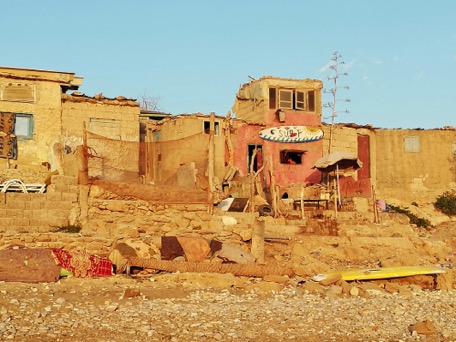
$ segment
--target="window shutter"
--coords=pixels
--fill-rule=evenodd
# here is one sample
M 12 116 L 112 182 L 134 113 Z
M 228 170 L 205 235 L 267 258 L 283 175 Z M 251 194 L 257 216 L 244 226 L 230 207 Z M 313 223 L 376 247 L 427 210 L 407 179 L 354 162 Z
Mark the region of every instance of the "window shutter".
M 295 108 L 295 109 L 300 110 L 305 110 L 305 92 L 300 91 L 296 91 Z
M 279 90 L 279 108 L 284 109 L 293 109 L 293 91 L 289 90 Z
M 15 126 L 15 113 L 0 113 L 0 157 L 3 158 L 13 159 L 17 159 L 17 139 L 14 134 Z

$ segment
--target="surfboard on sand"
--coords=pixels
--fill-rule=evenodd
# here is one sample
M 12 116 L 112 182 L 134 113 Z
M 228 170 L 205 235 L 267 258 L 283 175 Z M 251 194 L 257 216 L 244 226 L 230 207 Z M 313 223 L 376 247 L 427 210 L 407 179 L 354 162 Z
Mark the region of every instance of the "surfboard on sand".
M 305 126 L 281 126 L 279 127 L 273 127 L 261 130 L 259 133 L 260 138 L 274 142 L 295 143 L 310 142 L 319 140 L 323 138 L 323 132 L 320 128 Z
M 366 280 L 383 279 L 403 277 L 417 275 L 427 275 L 445 273 L 444 269 L 438 266 L 399 266 L 397 267 L 363 269 L 350 269 L 326 273 L 322 274 L 318 274 L 311 278 L 313 280 L 318 282 L 327 279 L 327 278 L 336 274 L 341 274 L 343 280 L 351 281 L 358 280 Z

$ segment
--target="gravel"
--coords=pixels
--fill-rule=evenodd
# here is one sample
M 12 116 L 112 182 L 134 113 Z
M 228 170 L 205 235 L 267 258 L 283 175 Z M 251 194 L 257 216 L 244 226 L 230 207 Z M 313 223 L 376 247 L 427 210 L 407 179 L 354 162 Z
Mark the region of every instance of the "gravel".
M 0 340 L 31 341 L 243 341 L 456 341 L 456 291 L 413 291 L 407 296 L 372 290 L 367 298 L 352 294 L 336 296 L 310 293 L 298 286 L 286 286 L 280 291 L 243 290 L 238 288 L 222 289 L 211 288 L 199 289 L 186 289 L 180 284 L 161 284 L 114 277 L 110 280 L 96 279 L 61 281 L 51 284 L 0 283 Z M 431 321 L 438 333 L 431 335 L 424 335 L 409 331 L 409 325 L 426 320 Z M 123 296 L 125 289 L 140 288 L 139 295 L 129 298 Z

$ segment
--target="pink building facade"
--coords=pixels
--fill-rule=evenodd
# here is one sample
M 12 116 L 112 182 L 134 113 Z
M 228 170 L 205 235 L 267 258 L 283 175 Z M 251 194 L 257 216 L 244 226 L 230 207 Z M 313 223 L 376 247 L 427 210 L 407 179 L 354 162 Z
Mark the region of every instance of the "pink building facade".
M 255 172 L 264 166 L 261 178 L 265 186 L 269 181 L 269 171 L 273 171 L 276 184 L 283 187 L 295 184 L 306 185 L 320 183 L 322 173 L 312 168 L 315 162 L 322 157 L 323 147 L 323 132 L 321 128 L 321 97 L 322 81 L 308 79 L 300 80 L 265 77 L 242 86 L 237 94 L 233 111 L 238 119 L 244 120 L 245 124 L 238 126 L 237 137 L 234 149 L 234 163 L 242 175 L 249 174 L 251 164 Z M 251 163 L 255 153 L 255 161 Z

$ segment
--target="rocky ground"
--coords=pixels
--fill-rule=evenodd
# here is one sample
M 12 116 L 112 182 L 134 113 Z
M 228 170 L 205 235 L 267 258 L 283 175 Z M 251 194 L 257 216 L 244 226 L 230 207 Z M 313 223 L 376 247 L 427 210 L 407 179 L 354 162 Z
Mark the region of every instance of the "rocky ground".
M 269 275 L 262 278 L 236 277 L 230 274 L 190 273 L 158 273 L 143 271 L 130 277 L 125 274 L 96 279 L 63 278 L 55 283 L 36 284 L 8 282 L 0 282 L 0 340 L 29 341 L 266 341 L 456 341 L 456 298 L 455 269 L 447 268 L 448 277 L 418 276 L 398 279 L 361 282 L 336 281 L 330 284 L 320 284 L 311 280 L 311 276 L 321 272 L 351 268 L 408 265 L 446 264 L 450 268 L 456 257 L 456 221 L 451 221 L 426 230 L 409 225 L 398 216 L 382 217 L 382 223 L 372 224 L 363 219 L 355 220 L 351 217 L 346 220 L 340 215 L 337 236 L 297 235 L 288 240 L 267 241 L 265 247 L 265 263 L 293 267 L 297 274 L 293 277 Z
M 212 274 L 152 274 L 129 277 L 124 275 L 97 279 L 67 278 L 53 284 L 0 283 L 0 339 L 19 341 L 233 341 L 407 341 L 415 340 L 428 341 L 456 341 L 456 290 L 442 291 L 428 290 L 416 285 L 390 285 L 379 282 L 354 283 L 350 284 L 342 282 L 325 287 L 302 278 L 272 277 L 261 279 Z M 428 320 L 429 326 L 414 331 L 410 326 Z

